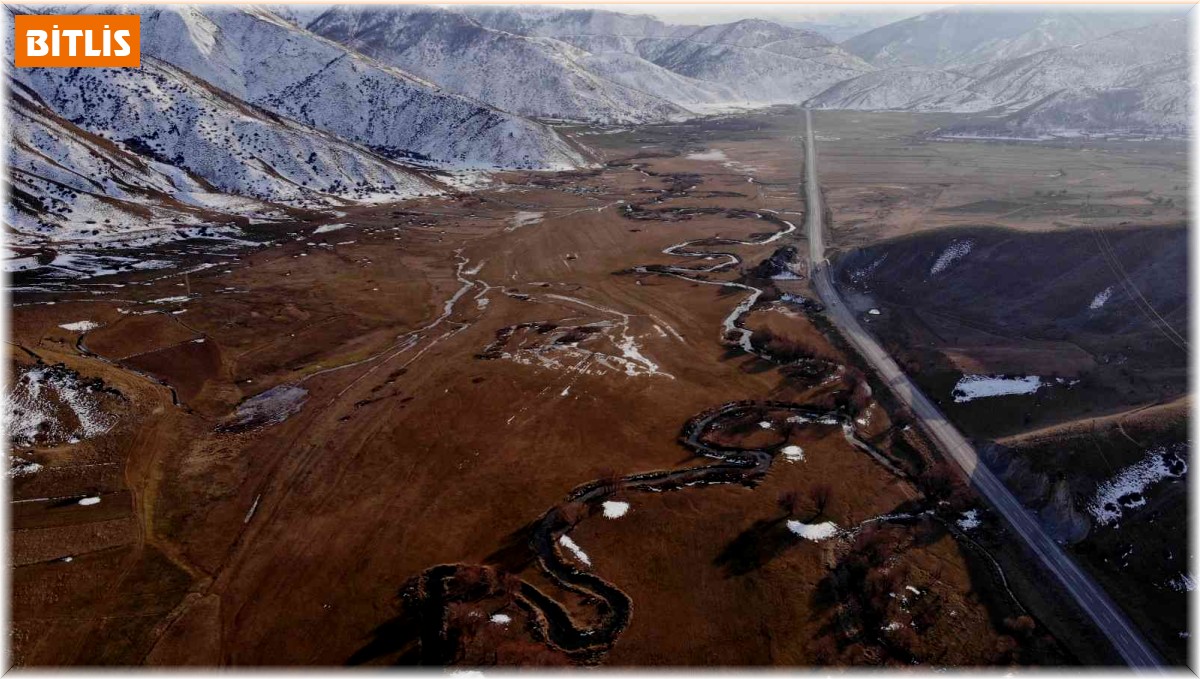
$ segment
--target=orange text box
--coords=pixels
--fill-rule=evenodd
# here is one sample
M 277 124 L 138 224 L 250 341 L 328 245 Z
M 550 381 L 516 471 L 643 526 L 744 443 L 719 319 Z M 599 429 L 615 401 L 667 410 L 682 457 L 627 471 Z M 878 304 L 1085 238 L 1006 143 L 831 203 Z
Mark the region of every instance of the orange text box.
M 140 15 L 14 15 L 15 39 L 15 67 L 140 67 Z

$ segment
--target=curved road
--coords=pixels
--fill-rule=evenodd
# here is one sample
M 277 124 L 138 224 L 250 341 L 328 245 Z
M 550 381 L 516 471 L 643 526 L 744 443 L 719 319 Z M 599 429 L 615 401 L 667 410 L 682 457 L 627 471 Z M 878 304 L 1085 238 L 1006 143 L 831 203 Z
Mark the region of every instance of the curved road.
M 824 252 L 823 209 L 820 200 L 811 112 L 806 109 L 805 182 L 811 277 L 817 293 L 826 306 L 828 317 L 851 344 L 871 365 L 896 396 L 911 409 L 919 425 L 942 450 L 961 467 L 975 488 L 1009 524 L 1044 566 L 1051 571 L 1108 639 L 1127 664 L 1135 668 L 1154 668 L 1162 665 L 1156 653 L 1108 596 L 1043 529 L 1033 514 L 1024 507 L 978 457 L 975 449 L 905 374 L 874 337 L 865 330 L 837 293 Z

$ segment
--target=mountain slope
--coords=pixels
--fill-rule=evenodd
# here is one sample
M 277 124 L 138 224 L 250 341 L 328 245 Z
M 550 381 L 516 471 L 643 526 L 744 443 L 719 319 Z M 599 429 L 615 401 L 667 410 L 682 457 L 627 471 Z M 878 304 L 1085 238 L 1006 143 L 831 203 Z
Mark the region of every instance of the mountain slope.
M 183 170 L 207 182 L 214 190 L 268 201 L 304 204 L 323 202 L 327 196 L 360 201 L 386 195 L 399 199 L 438 190 L 434 183 L 413 171 L 329 134 L 255 108 L 154 57 L 143 55 L 141 69 L 14 69 L 13 77 L 65 120 L 142 156 Z
M 7 150 L 7 178 L 10 184 L 10 206 L 5 219 L 14 232 L 9 243 L 19 245 L 50 239 L 59 242 L 94 236 L 101 227 L 110 236 L 124 236 L 148 228 L 157 220 L 186 221 L 186 216 L 164 206 L 174 193 L 203 194 L 212 188 L 186 173 L 143 157 L 101 137 L 92 134 L 57 116 L 23 85 L 10 81 Z
M 661 121 L 686 113 L 664 98 L 598 75 L 586 66 L 590 54 L 557 40 L 524 36 L 486 28 L 461 12 L 425 7 L 337 7 L 309 23 L 310 30 L 383 62 L 409 71 L 452 90 L 513 113 L 537 117 L 622 123 Z M 687 98 L 696 99 L 699 95 L 692 91 Z
M 681 75 L 656 65 L 635 55 L 619 51 L 608 51 L 596 53 L 588 53 L 577 62 L 599 76 L 620 84 L 667 100 L 685 107 L 700 104 L 718 104 L 734 101 L 739 98 L 734 89 L 719 83 L 704 82 Z
M 840 81 L 874 69 L 870 65 L 816 33 L 761 20 L 752 19 L 710 26 L 675 26 L 647 17 L 592 10 L 562 10 L 546 8 L 471 8 L 469 14 L 484 25 L 529 36 L 553 37 L 595 54 L 619 52 L 631 54 L 692 80 L 726 88 L 729 103 L 797 103 Z
M 883 26 L 854 37 L 841 44 L 844 48 L 879 67 L 915 66 L 959 68 L 1028 55 L 1039 51 L 1087 42 L 1117 31 L 1139 27 L 1169 19 L 1163 12 L 1037 10 L 1033 11 L 998 8 L 956 7 L 928 13 Z
M 948 98 L 956 98 L 956 110 L 980 110 L 970 108 L 969 103 L 957 98 L 960 92 L 974 84 L 976 79 L 967 75 L 944 70 L 920 67 L 902 67 L 870 72 L 849 80 L 841 81 L 812 98 L 806 104 L 813 108 L 864 110 L 939 110 Z M 994 102 L 981 99 L 977 105 L 983 109 L 990 108 Z
M 644 56 L 655 63 L 688 77 L 723 84 L 735 90 L 741 98 L 754 102 L 781 103 L 802 101 L 835 83 L 871 70 L 870 66 L 818 34 L 758 20 L 745 20 L 731 24 L 705 27 L 683 39 L 648 39 L 638 46 Z
M 168 62 L 248 102 L 369 147 L 390 157 L 406 157 L 469 168 L 511 167 L 561 169 L 583 163 L 579 153 L 547 127 L 455 95 L 397 69 L 390 68 L 322 38 L 260 8 L 180 7 L 163 7 L 143 15 L 143 52 Z
M 958 71 L 917 67 L 907 67 L 874 72 L 835 85 L 807 102 L 815 108 L 846 109 L 877 109 L 976 112 L 994 110 L 1008 115 L 1004 118 L 990 123 L 959 126 L 956 131 L 988 130 L 1001 135 L 1019 130 L 1027 134 L 1093 132 L 1101 133 L 1118 132 L 1164 134 L 1183 134 L 1187 131 L 1189 82 L 1187 21 L 1182 18 L 1110 34 L 1083 44 L 1047 50 Z

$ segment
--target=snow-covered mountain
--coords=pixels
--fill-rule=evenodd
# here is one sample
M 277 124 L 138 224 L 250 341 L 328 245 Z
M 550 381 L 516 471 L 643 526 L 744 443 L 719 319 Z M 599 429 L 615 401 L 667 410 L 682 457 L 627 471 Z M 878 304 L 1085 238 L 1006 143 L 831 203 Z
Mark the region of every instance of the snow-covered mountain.
M 385 190 L 404 196 L 431 190 L 432 186 L 413 172 L 335 136 L 251 106 L 177 68 L 145 54 L 140 69 L 15 69 L 13 77 L 39 96 L 53 111 L 75 124 L 145 156 L 184 169 L 222 191 L 268 200 L 301 201 L 319 192 L 354 197 Z
M 445 188 L 424 169 L 567 168 L 586 162 L 577 149 L 547 126 L 455 94 L 321 38 L 263 9 L 200 8 L 181 6 L 142 10 L 142 67 L 138 69 L 16 69 L 10 64 L 9 177 L 16 189 L 5 221 L 30 238 L 66 239 L 77 233 L 103 240 L 131 232 L 221 221 L 220 215 L 247 215 L 279 203 L 312 207 L 363 201 L 387 201 L 440 192 Z M 95 8 L 70 7 L 70 11 L 99 11 Z
M 26 241 L 118 238 L 252 217 L 285 205 L 315 207 L 397 199 L 446 190 L 430 169 L 567 168 L 587 163 L 580 149 L 534 117 L 631 124 L 670 120 L 726 105 L 800 103 L 823 108 L 996 113 L 987 123 L 943 130 L 948 134 L 1137 133 L 1186 134 L 1189 66 L 1186 21 L 1158 13 L 1095 13 L 944 10 L 892 23 L 836 45 L 815 32 L 756 18 L 709 26 L 672 25 L 646 15 L 539 7 L 432 7 L 238 8 L 183 6 L 6 8 L 6 12 L 133 12 L 141 15 L 143 64 L 140 69 L 14 69 L 9 55 L 8 179 L 13 188 L 6 222 Z
M 817 33 L 762 20 L 751 19 L 709 26 L 682 26 L 666 24 L 651 17 L 594 10 L 565 10 L 545 8 L 470 8 L 466 11 L 481 24 L 521 35 L 554 38 L 594 54 L 621 53 L 635 56 L 708 88 L 718 87 L 728 103 L 798 103 L 839 81 L 873 70 L 871 66 Z
M 1092 133 L 1118 133 L 1185 134 L 1188 126 L 1189 61 L 1187 20 L 1175 19 L 1113 33 L 1084 43 L 1039 51 L 1032 54 L 986 63 L 965 70 L 907 67 L 877 71 L 835 85 L 807 102 L 815 108 L 976 112 L 993 111 L 1007 115 L 998 121 L 955 128 L 961 132 L 979 131 L 999 134 Z
M 382 7 L 348 6 L 333 8 L 309 24 L 310 30 L 339 42 L 360 53 L 434 81 L 448 89 L 520 115 L 557 119 L 625 123 L 663 121 L 687 113 L 666 97 L 640 88 L 636 71 L 623 71 L 623 80 L 635 83 L 633 87 L 590 70 L 586 62 L 596 60 L 587 52 L 552 38 L 529 37 L 487 28 L 461 12 L 445 9 L 409 6 Z M 650 64 L 634 66 L 639 70 L 657 68 Z M 687 98 L 694 100 L 701 95 L 688 91 Z M 651 76 L 666 80 L 670 74 Z
M 172 208 L 174 194 L 202 196 L 213 189 L 184 171 L 127 150 L 109 140 L 86 131 L 55 114 L 22 84 L 9 81 L 9 96 L 7 152 L 10 204 L 5 221 L 14 230 L 9 242 L 20 245 L 48 239 L 61 242 L 93 238 L 103 229 L 105 237 L 122 237 L 151 227 L 157 222 L 187 223 L 186 215 Z
M 1144 26 L 1174 17 L 1163 11 L 1095 10 L 1081 12 L 1051 8 L 1021 9 L 1005 8 L 955 7 L 924 14 L 883 26 L 854 37 L 841 44 L 844 48 L 879 67 L 918 66 L 945 68 L 962 68 L 1024 56 L 1044 50 L 1088 42 L 1114 32 Z
M 734 89 L 742 99 L 754 102 L 775 103 L 800 102 L 838 82 L 872 70 L 871 66 L 816 33 L 759 20 L 744 20 L 731 24 L 705 27 L 681 39 L 647 39 L 638 47 L 644 56 L 655 63 L 688 77 L 722 84 Z
M 945 102 L 955 98 L 955 105 L 961 108 L 968 107 L 969 103 L 957 98 L 960 93 L 975 83 L 976 79 L 966 74 L 925 67 L 901 67 L 885 70 L 873 71 L 836 84 L 809 100 L 808 105 L 814 108 L 860 110 L 946 110 L 950 105 Z M 994 103 L 989 99 L 980 101 L 976 110 L 991 108 Z
M 374 149 L 391 157 L 414 157 L 461 167 L 489 168 L 496 167 L 565 168 L 581 163 L 580 155 L 545 126 L 453 94 L 401 70 L 384 65 L 301 28 L 262 8 L 164 7 L 143 15 L 143 51 L 170 63 L 250 103 Z

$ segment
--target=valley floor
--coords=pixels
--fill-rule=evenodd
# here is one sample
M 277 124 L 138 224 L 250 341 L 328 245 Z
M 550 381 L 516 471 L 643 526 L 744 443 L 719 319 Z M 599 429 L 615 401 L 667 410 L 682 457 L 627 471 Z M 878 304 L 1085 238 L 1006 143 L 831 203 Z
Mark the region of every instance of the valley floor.
M 14 452 L 26 466 L 13 482 L 13 658 L 16 665 L 339 665 L 350 664 L 866 665 L 1101 664 L 1114 661 L 1064 602 L 1037 588 L 1004 528 L 904 420 L 812 305 L 803 253 L 802 114 L 780 110 L 625 130 L 566 129 L 604 159 L 596 169 L 566 173 L 511 173 L 497 186 L 470 194 L 348 210 L 335 218 L 253 227 L 260 246 L 217 253 L 190 246 L 185 269 L 131 271 L 67 285 L 29 278 L 15 280 L 11 354 L 19 389 L 69 426 L 34 431 Z M 1023 231 L 1182 223 L 1186 180 L 1172 148 L 1124 143 L 1098 149 L 924 141 L 918 134 L 941 118 L 821 112 L 817 117 L 823 186 L 832 215 L 828 245 L 843 252 L 935 227 L 1002 225 Z M 1178 372 L 1170 361 L 1138 404 L 1096 399 L 1113 412 L 1175 394 Z M 979 435 L 991 437 L 1069 421 L 1084 414 L 1064 407 L 1053 415 Z M 1063 173 L 1068 194 L 1042 200 L 1043 172 Z M 1161 537 L 1186 562 L 1182 533 Z

